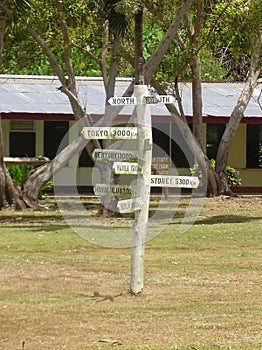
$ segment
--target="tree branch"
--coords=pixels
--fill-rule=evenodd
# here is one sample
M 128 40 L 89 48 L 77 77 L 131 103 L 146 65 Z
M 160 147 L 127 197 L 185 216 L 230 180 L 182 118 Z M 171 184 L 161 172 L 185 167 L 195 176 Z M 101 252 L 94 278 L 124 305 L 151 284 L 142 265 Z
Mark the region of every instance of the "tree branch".
M 57 3 L 58 18 L 60 26 L 62 30 L 63 35 L 64 47 L 64 57 L 65 67 L 67 72 L 68 78 L 68 85 L 72 87 L 70 88 L 75 90 L 74 91 L 76 93 L 74 72 L 71 64 L 70 45 L 70 41 L 67 24 L 63 16 L 63 1 L 59 0 Z

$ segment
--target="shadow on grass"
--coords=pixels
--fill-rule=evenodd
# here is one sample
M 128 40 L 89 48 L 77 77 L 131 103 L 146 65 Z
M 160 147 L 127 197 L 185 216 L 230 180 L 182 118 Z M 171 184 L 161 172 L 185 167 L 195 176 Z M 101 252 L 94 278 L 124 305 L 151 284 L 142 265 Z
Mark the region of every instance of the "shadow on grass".
M 241 223 L 245 223 L 254 221 L 258 220 L 262 220 L 262 216 L 256 217 L 258 216 L 250 217 L 252 216 L 234 215 L 217 215 L 219 216 L 214 216 L 207 218 L 200 218 L 193 224 L 196 225 L 208 225 L 219 224 L 226 223 L 224 224 Z

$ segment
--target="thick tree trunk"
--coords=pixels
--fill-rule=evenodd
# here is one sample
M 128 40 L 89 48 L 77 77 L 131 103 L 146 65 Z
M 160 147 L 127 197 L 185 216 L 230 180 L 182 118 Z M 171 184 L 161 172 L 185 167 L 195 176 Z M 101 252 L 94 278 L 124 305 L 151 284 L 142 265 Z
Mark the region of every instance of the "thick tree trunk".
M 6 208 L 11 206 L 14 209 L 22 209 L 26 206 L 22 199 L 22 195 L 21 190 L 18 185 L 15 184 L 12 179 L 5 165 L 4 160 L 3 141 L 2 132 L 2 128 L 1 115 L 0 118 L 0 209 L 2 208 Z
M 54 175 L 64 166 L 65 166 L 72 157 L 79 152 L 83 150 L 86 145 L 88 141 L 79 136 L 78 138 L 71 143 L 64 149 L 49 163 L 39 167 L 29 173 L 23 185 L 23 198 L 26 204 L 30 207 L 35 207 L 39 206 L 38 197 L 39 192 L 42 187 L 47 181 L 51 180 Z

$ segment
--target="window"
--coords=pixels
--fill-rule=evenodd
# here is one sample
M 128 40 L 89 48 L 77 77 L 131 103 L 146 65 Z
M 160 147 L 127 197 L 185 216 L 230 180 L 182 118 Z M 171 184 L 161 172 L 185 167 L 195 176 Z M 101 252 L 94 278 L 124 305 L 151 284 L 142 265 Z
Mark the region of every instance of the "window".
M 35 133 L 33 132 L 10 132 L 10 156 L 13 157 L 34 157 L 35 155 Z
M 10 157 L 35 157 L 35 146 L 36 138 L 34 130 L 34 121 L 30 120 L 10 120 Z
M 69 129 L 69 122 L 67 121 L 45 121 L 44 124 L 44 156 L 48 157 L 49 159 L 53 159 L 56 155 L 59 148 L 59 146 L 61 150 L 66 147 L 69 143 L 68 131 Z M 63 144 L 61 144 L 61 143 L 63 139 Z M 65 134 L 67 136 L 64 138 Z
M 171 155 L 172 161 L 174 164 L 176 168 L 189 168 L 193 166 L 194 162 L 194 156 L 190 150 L 184 138 L 176 126 L 172 124 L 172 129 L 171 150 Z M 192 128 L 192 124 L 189 124 L 189 127 Z
M 84 148 L 80 155 L 79 160 L 79 167 L 92 167 L 94 166 L 94 162 L 88 154 L 86 148 Z
M 247 125 L 247 167 L 250 168 L 262 168 L 262 125 L 260 124 L 258 125 Z
M 167 123 L 155 123 L 152 127 L 153 148 L 152 153 L 153 157 L 163 156 L 163 154 L 165 154 L 169 155 L 170 153 L 170 144 L 169 146 L 170 139 L 168 135 L 169 135 L 169 124 Z
M 207 124 L 207 155 L 209 159 L 216 159 L 216 157 L 220 141 L 225 129 L 225 124 Z

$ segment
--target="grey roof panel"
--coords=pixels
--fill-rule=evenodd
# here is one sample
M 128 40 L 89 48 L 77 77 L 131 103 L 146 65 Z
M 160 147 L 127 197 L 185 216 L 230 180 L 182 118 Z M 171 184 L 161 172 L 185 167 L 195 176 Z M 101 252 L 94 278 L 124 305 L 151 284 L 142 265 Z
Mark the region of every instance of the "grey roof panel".
M 67 96 L 59 90 L 60 84 L 59 80 L 54 77 L 38 76 L 12 76 L 0 75 L 0 112 L 5 113 L 16 112 L 33 113 L 64 114 L 72 114 L 72 110 Z M 203 103 L 203 116 L 229 117 L 240 95 L 243 85 L 242 83 L 202 83 Z M 104 114 L 105 102 L 105 93 L 102 78 L 77 77 L 77 89 L 81 105 L 90 114 L 100 115 Z M 261 89 L 259 85 L 255 90 L 247 108 L 245 112 L 245 116 L 256 117 L 262 117 L 262 111 L 258 101 L 259 96 L 262 104 Z M 191 83 L 180 83 L 179 88 L 182 100 L 185 115 L 192 116 L 192 101 Z M 119 78 L 116 83 L 115 96 L 122 96 L 132 79 L 127 78 Z M 164 105 L 151 105 L 151 115 L 168 116 L 169 112 Z M 128 115 L 132 114 L 134 106 L 127 106 L 121 109 L 121 115 Z

